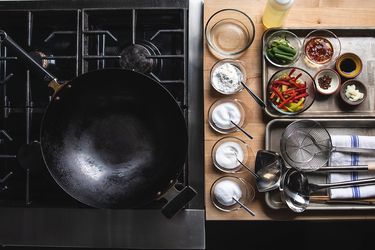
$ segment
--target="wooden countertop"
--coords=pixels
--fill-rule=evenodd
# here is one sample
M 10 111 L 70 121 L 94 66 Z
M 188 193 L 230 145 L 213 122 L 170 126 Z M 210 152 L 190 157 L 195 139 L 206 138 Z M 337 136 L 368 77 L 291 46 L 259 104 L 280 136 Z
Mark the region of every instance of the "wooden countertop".
M 207 120 L 208 110 L 212 103 L 223 97 L 212 90 L 209 81 L 210 69 L 217 60 L 208 50 L 205 43 L 204 60 L 205 134 L 205 193 L 206 215 L 207 220 L 298 220 L 302 219 L 309 220 L 354 219 L 375 219 L 375 211 L 362 211 L 358 212 L 344 211 L 310 211 L 300 214 L 296 214 L 287 210 L 272 210 L 266 206 L 263 194 L 257 193 L 254 201 L 248 206 L 257 213 L 254 218 L 242 210 L 229 213 L 220 211 L 213 206 L 210 199 L 210 189 L 214 181 L 224 175 L 214 169 L 211 158 L 211 151 L 215 142 L 224 136 L 214 132 L 210 127 Z M 285 22 L 284 27 L 375 27 L 375 1 L 331 0 L 296 0 Z M 262 24 L 261 20 L 266 0 L 206 0 L 204 4 L 204 25 L 212 14 L 221 9 L 230 8 L 238 9 L 248 14 L 255 23 L 256 31 L 256 36 L 252 45 L 240 59 L 245 63 L 248 77 L 248 81 L 257 94 L 261 96 L 261 38 L 265 29 Z M 264 138 L 266 119 L 261 110 L 246 92 L 242 91 L 234 97 L 243 101 L 251 114 L 246 118 L 248 122 L 245 128 L 256 138 L 250 142 L 242 133 L 237 132 L 233 134 L 249 143 L 254 153 L 264 148 Z M 252 177 L 247 173 L 235 174 L 243 177 L 254 185 Z

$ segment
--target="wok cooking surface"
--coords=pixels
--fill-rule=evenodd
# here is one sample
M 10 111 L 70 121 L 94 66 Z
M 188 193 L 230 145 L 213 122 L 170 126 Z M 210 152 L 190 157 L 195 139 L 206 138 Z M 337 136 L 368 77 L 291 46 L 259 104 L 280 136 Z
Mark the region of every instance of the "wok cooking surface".
M 100 9 L 33 10 L 27 9 L 15 11 L 0 10 L 0 29 L 5 30 L 41 64 L 62 81 L 68 81 L 87 72 L 109 68 L 129 68 L 143 72 L 166 87 L 186 113 L 188 102 L 185 59 L 186 59 L 186 23 L 184 9 L 146 9 L 112 8 Z M 52 94 L 40 77 L 28 71 L 12 52 L 0 44 L 0 98 L 5 101 L 0 103 L 0 206 L 49 207 L 87 207 L 81 203 L 74 200 L 57 185 L 50 175 L 34 147 L 28 147 L 35 141 L 40 141 L 39 135 L 42 118 Z M 138 104 L 126 99 L 122 93 L 110 98 L 119 108 L 108 114 L 105 107 L 114 103 L 105 103 L 106 84 L 104 81 L 102 89 L 91 96 L 82 98 L 81 102 L 93 102 L 91 108 L 85 110 L 86 114 L 95 113 L 95 120 L 75 117 L 81 121 L 80 130 L 67 129 L 67 133 L 72 133 L 61 143 L 62 134 L 55 133 L 53 145 L 47 145 L 52 150 L 59 150 L 62 155 L 71 155 L 70 160 L 72 164 L 80 163 L 81 167 L 69 173 L 59 173 L 67 178 L 78 178 L 83 175 L 89 176 L 94 180 L 100 178 L 108 193 L 117 192 L 106 186 L 108 179 L 128 177 L 135 183 L 139 182 L 150 183 L 139 177 L 139 168 L 133 168 L 137 164 L 145 165 L 143 169 L 152 169 L 147 165 L 150 160 L 157 160 L 159 155 L 164 153 L 160 142 L 168 135 L 161 133 L 157 139 L 151 133 L 158 125 L 158 117 L 154 117 L 152 112 L 139 115 Z M 187 184 L 188 162 L 186 162 L 184 169 L 178 178 L 178 184 Z M 146 206 L 150 208 L 157 208 L 164 205 L 163 200 Z M 157 176 L 163 173 L 152 171 L 145 171 L 148 176 Z M 73 105 L 70 112 L 79 114 L 80 110 Z M 28 155 L 27 160 L 18 160 L 17 156 Z M 106 175 L 114 169 L 117 171 L 117 176 Z M 80 134 L 79 140 L 74 138 L 76 134 Z M 136 20 L 136 25 L 132 25 L 132 20 Z M 87 157 L 93 153 L 96 157 Z M 123 139 L 124 132 L 128 136 Z M 148 185 L 157 185 L 152 182 Z M 128 60 L 123 59 L 128 55 Z

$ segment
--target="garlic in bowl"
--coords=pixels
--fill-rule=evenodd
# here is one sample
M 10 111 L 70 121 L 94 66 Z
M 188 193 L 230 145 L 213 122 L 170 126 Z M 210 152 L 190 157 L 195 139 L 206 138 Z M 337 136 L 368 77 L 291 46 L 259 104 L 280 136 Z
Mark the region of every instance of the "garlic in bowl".
M 367 95 L 367 87 L 361 82 L 357 80 L 349 80 L 345 82 L 344 82 L 341 87 L 340 94 L 341 97 L 344 102 L 350 105 L 358 105 L 360 104 L 366 99 Z

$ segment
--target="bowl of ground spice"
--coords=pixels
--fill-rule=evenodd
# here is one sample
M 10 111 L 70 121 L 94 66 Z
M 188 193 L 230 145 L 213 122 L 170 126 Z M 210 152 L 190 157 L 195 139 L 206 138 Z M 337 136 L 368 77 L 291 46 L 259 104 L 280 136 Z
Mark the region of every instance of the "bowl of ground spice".
M 341 81 L 340 77 L 337 72 L 331 69 L 323 69 L 319 71 L 318 71 L 315 76 L 314 78 L 317 90 L 320 94 L 326 95 L 330 95 L 336 92 L 339 88 Z

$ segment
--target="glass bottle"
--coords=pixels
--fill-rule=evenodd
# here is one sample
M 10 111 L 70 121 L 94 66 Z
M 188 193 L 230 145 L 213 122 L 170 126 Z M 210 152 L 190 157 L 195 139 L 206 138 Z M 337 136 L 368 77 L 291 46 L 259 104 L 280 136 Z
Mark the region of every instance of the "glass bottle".
M 281 27 L 283 24 L 285 18 L 288 13 L 294 2 L 294 0 L 268 0 L 267 4 L 266 5 L 262 19 L 263 24 L 266 28 L 277 27 Z

